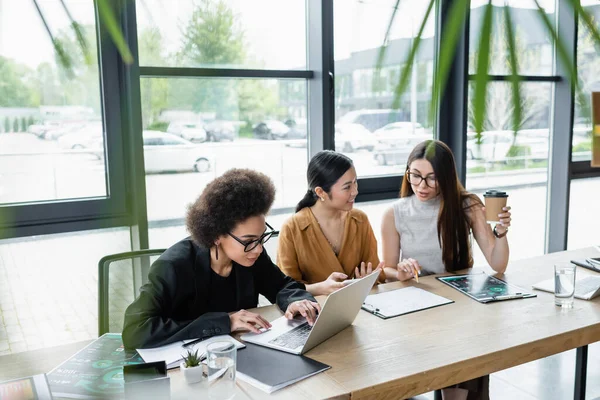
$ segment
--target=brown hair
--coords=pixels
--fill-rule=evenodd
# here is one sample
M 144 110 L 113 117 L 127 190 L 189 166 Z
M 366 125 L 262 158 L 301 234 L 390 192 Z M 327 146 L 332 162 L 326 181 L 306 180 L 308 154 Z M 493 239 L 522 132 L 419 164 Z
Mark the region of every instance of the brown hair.
M 481 200 L 475 195 L 467 192 L 458 179 L 454 157 L 449 147 L 441 141 L 435 140 L 428 140 L 418 144 L 409 155 L 407 163 L 407 172 L 413 160 L 424 159 L 430 162 L 433 168 L 436 179 L 440 197 L 440 207 L 437 224 L 438 240 L 442 249 L 442 260 L 447 270 L 451 272 L 458 270 L 472 267 L 473 261 L 469 241 L 470 225 L 466 210 L 475 205 L 482 205 Z M 400 197 L 406 197 L 414 195 L 411 185 L 408 181 L 408 175 L 405 173 L 400 192 Z
M 187 228 L 193 239 L 198 245 L 208 248 L 212 247 L 219 236 L 225 235 L 233 230 L 237 224 L 251 217 L 267 214 L 273 203 L 275 195 L 275 188 L 271 179 L 264 174 L 248 169 L 231 169 L 208 184 L 196 201 L 189 206 L 186 218 Z

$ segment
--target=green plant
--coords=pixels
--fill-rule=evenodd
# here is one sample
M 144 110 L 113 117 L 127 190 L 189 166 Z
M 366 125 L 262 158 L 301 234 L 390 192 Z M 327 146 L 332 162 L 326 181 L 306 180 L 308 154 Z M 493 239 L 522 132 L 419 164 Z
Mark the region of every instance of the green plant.
M 473 119 L 474 129 L 479 135 L 484 129 L 488 93 L 487 88 L 491 78 L 489 73 L 491 46 L 495 23 L 503 22 L 506 28 L 504 32 L 507 49 L 506 53 L 510 72 L 507 80 L 510 84 L 511 90 L 510 96 L 514 108 L 512 114 L 512 131 L 518 131 L 523 119 L 522 95 L 520 85 L 522 78 L 518 69 L 520 53 L 517 47 L 516 30 L 507 1 L 502 8 L 502 17 L 497 20 L 494 16 L 492 0 L 488 0 L 484 7 L 483 17 L 477 34 L 472 36 L 479 36 L 475 60 L 475 69 L 473 101 Z M 450 70 L 470 7 L 471 0 L 454 0 L 450 6 L 447 22 L 440 33 L 445 42 L 440 48 L 437 60 L 438 67 L 433 82 L 433 90 L 429 115 L 431 119 L 448 80 Z M 557 29 L 538 0 L 534 0 L 538 20 L 541 22 L 556 48 L 557 58 L 565 68 L 567 77 L 576 88 L 576 101 L 581 102 L 582 95 L 580 83 L 577 78 L 574 56 L 568 52 L 566 43 L 559 35 Z M 429 0 L 427 9 L 420 24 L 420 28 L 409 49 L 406 62 L 394 91 L 393 108 L 399 108 L 401 95 L 407 90 L 411 75 L 411 71 L 421 44 L 422 35 L 437 0 Z M 600 45 L 600 30 L 590 12 L 582 6 L 580 0 L 565 0 L 573 13 L 577 15 L 584 28 L 590 32 L 590 38 L 596 45 Z M 378 58 L 375 75 L 378 76 L 381 70 L 393 25 L 401 0 L 396 0 Z
M 4 132 L 10 132 L 10 121 L 8 117 L 7 116 L 4 120 Z
M 19 121 L 17 116 L 13 121 L 13 127 L 12 132 L 19 132 Z
M 197 350 L 193 352 L 191 350 L 187 350 L 187 352 L 183 357 L 183 358 L 186 368 L 196 367 L 200 365 L 201 361 L 201 359 L 199 355 L 198 354 L 198 350 Z

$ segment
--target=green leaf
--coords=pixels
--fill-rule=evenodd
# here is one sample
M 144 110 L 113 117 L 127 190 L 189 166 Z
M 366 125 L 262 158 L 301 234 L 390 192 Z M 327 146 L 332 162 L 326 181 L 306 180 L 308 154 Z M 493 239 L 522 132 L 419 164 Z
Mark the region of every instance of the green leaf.
M 395 88 L 394 93 L 394 98 L 392 106 L 393 110 L 399 108 L 402 94 L 404 93 L 408 85 L 412 72 L 413 67 L 417 52 L 420 46 L 422 35 L 430 15 L 437 0 L 430 0 L 430 2 L 420 26 L 417 36 L 413 40 L 405 66 L 402 71 L 399 82 Z
M 430 121 L 434 118 L 437 105 L 441 97 L 442 91 L 445 87 L 456 50 L 457 44 L 463 30 L 462 30 L 466 16 L 469 11 L 470 0 L 457 0 L 452 3 L 448 17 L 448 24 L 443 28 L 442 36 L 444 39 L 444 45 L 440 46 L 437 63 L 437 73 L 433 82 L 432 99 L 430 105 L 430 110 L 429 115 Z
M 513 106 L 514 108 L 512 117 L 514 136 L 519 129 L 522 122 L 522 106 L 520 88 L 520 77 L 518 73 L 518 67 L 515 35 L 513 31 L 513 24 L 510 9 L 506 4 L 503 8 L 504 19 L 506 27 L 505 32 L 508 45 L 510 69 L 511 73 L 509 77 L 509 81 L 511 85 L 511 90 Z
M 80 24 L 76 21 L 74 19 L 71 14 L 69 9 L 64 1 L 65 0 L 60 0 L 62 6 L 70 22 L 71 27 L 73 30 L 78 43 L 84 57 L 85 63 L 90 66 L 92 62 L 92 57 L 90 53 L 88 44 Z
M 563 40 L 559 37 L 557 32 L 545 11 L 539 4 L 538 0 L 534 0 L 537 7 L 537 12 L 546 29 L 551 36 L 554 43 L 555 43 L 558 55 L 561 61 L 564 65 L 568 73 L 568 77 L 577 89 L 579 86 L 573 56 L 568 53 L 566 46 Z
M 389 41 L 389 38 L 391 34 L 391 30 L 395 21 L 395 17 L 400 4 L 400 0 L 396 0 L 396 2 L 393 8 L 393 11 L 390 17 L 384 38 L 383 43 L 379 50 L 376 65 L 375 78 L 378 82 L 380 76 L 381 70 Z
M 118 24 L 112 9 L 109 4 L 109 0 L 97 0 L 98 13 L 101 20 L 103 22 L 107 29 L 124 62 L 130 65 L 133 61 L 133 57 L 121 31 Z
M 490 55 L 490 47 L 493 24 L 493 9 L 492 0 L 488 0 L 488 2 L 485 6 L 484 15 L 481 24 L 480 39 L 478 49 L 478 56 L 475 80 L 474 107 L 474 123 L 476 132 L 479 134 L 483 131 L 486 112 L 487 85 L 489 80 L 489 75 L 488 75 Z

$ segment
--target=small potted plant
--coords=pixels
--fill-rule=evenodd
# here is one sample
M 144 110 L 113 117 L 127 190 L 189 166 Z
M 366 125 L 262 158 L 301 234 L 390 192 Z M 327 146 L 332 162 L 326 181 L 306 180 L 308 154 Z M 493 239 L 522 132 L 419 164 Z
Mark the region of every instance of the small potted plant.
M 202 381 L 207 379 L 207 366 L 201 363 L 201 358 L 198 354 L 198 350 L 194 351 L 188 350 L 187 354 L 183 355 L 183 361 L 180 365 L 180 369 L 182 372 L 186 381 L 188 384 L 195 383 Z

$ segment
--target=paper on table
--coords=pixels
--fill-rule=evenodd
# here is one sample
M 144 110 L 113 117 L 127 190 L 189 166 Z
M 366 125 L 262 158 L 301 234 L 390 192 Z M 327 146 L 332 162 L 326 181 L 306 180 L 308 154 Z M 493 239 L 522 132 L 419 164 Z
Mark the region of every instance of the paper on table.
M 234 343 L 237 349 L 245 347 L 245 345 L 228 335 L 222 335 L 218 336 L 214 336 L 189 347 L 184 348 L 183 345 L 195 339 L 180 341 L 167 345 L 155 348 L 141 349 L 136 349 L 145 362 L 166 361 L 168 370 L 169 369 L 178 367 L 183 358 L 183 355 L 187 354 L 188 349 L 193 352 L 197 351 L 200 358 L 206 358 L 206 349 L 208 344 L 219 341 L 228 341 Z
M 362 308 L 367 311 L 384 318 L 388 318 L 447 304 L 452 303 L 453 301 L 416 287 L 409 287 L 367 296 Z

